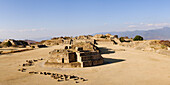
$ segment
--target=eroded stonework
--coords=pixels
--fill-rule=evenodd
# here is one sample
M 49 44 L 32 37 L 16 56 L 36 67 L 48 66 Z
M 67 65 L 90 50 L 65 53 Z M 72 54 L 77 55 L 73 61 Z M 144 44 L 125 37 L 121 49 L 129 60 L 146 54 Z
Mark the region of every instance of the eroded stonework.
M 99 50 L 98 47 L 97 47 L 93 44 L 89 42 L 80 42 L 82 43 L 77 43 L 70 46 L 66 46 L 65 49 L 56 49 L 49 53 L 50 54 L 49 58 L 45 64 L 45 65 L 50 66 L 61 68 L 63 67 L 66 68 L 74 68 L 85 67 L 98 65 L 103 64 L 103 60 L 104 60 L 100 53 L 99 54 Z

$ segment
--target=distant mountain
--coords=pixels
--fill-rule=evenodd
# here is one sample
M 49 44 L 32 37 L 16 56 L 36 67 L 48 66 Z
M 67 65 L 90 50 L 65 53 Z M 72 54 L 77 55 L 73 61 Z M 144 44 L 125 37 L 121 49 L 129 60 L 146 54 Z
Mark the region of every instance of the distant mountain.
M 43 40 L 48 40 L 52 38 L 53 37 L 44 37 L 40 38 L 33 38 L 32 40 L 39 42 Z
M 2 40 L 4 39 L 0 39 L 0 42 L 4 41 Z
M 117 32 L 106 32 L 96 33 L 93 35 L 98 34 L 107 34 L 108 33 L 114 35 L 118 35 L 120 37 L 128 36 L 130 39 L 132 37 L 133 39 L 136 35 L 140 35 L 144 37 L 144 39 L 149 40 L 153 39 L 164 40 L 170 40 L 170 28 L 169 27 L 165 27 L 161 29 L 160 29 L 146 30 L 148 31 L 141 30 L 131 31 Z
M 28 44 L 32 44 L 37 42 L 33 40 L 32 40 L 22 40 L 28 43 Z

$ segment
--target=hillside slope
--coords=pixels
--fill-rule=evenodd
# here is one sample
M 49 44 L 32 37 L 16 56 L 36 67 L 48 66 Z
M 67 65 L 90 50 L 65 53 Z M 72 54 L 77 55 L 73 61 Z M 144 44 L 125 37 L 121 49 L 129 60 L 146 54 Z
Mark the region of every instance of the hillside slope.
M 136 36 L 136 35 L 140 35 L 144 37 L 144 39 L 151 40 L 151 39 L 166 40 L 170 40 L 170 28 L 169 27 L 165 27 L 161 29 L 160 29 L 146 30 L 148 31 L 141 30 L 131 31 L 117 32 L 109 32 L 95 33 L 98 34 L 107 34 L 108 33 L 114 35 L 119 35 L 119 38 L 121 36 L 125 36 L 132 37 L 132 38 Z

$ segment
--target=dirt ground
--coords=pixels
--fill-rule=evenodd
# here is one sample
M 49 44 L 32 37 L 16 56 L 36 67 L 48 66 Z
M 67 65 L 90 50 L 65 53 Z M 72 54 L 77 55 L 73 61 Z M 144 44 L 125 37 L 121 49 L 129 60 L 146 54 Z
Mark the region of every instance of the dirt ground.
M 19 48 L 9 47 L 7 48 L 0 48 L 0 51 L 5 52 L 9 52 L 17 50 L 28 49 L 26 48 Z
M 104 42 L 106 43 L 99 43 L 99 45 L 98 45 L 102 51 L 102 55 L 104 58 L 104 64 L 102 65 L 90 67 L 82 68 L 58 68 L 46 67 L 42 64 L 46 61 L 45 60 L 38 62 L 33 66 L 27 67 L 26 66 L 27 70 L 26 72 L 19 72 L 18 69 L 22 67 L 21 66 L 26 60 L 42 58 L 47 59 L 48 55 L 48 53 L 54 49 L 63 48 L 64 46 L 65 45 L 60 45 L 46 48 L 42 48 L 34 50 L 17 53 L 10 54 L 0 55 L 0 85 L 61 85 L 73 85 L 77 84 L 84 85 L 170 85 L 170 56 L 163 55 L 151 52 L 146 52 L 138 50 L 136 50 L 132 48 L 127 48 L 119 46 L 114 45 L 111 43 Z M 73 80 L 58 82 L 54 79 L 53 79 L 49 76 L 36 74 L 34 75 L 28 74 L 28 71 L 40 71 L 53 72 L 62 74 L 66 74 L 79 76 L 88 79 L 88 81 L 81 81 L 77 83 Z

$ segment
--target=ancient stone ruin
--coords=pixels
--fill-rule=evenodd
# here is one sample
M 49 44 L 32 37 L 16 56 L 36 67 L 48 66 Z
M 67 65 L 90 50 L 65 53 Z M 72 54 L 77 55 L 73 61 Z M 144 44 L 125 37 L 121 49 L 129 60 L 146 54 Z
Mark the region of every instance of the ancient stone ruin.
M 98 46 L 97 48 L 94 44 L 93 44 L 89 42 L 80 42 L 82 43 L 77 43 L 70 46 L 66 46 L 65 49 L 56 49 L 49 53 L 50 54 L 49 58 L 46 62 L 45 65 L 47 66 L 51 66 L 61 68 L 77 68 L 84 67 L 93 66 L 101 64 L 103 64 L 103 58 L 99 52 Z
M 0 45 L 3 47 L 6 46 L 11 47 L 9 46 L 18 47 L 25 47 L 29 44 L 28 43 L 22 40 L 18 40 L 10 39 L 6 39 L 8 40 L 4 40 Z

